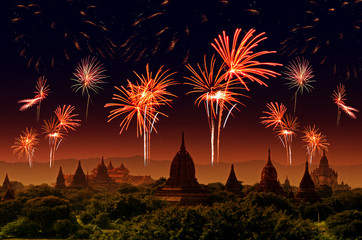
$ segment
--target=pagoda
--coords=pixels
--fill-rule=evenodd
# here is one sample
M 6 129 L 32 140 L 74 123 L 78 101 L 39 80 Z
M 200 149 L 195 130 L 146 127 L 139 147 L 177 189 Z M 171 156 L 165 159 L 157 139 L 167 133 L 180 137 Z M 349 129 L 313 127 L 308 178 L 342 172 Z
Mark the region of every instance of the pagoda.
M 12 184 L 11 184 L 7 173 L 3 182 L 2 188 L 3 190 L 7 190 L 8 188 L 12 188 Z
M 114 189 L 118 188 L 118 184 L 116 184 L 115 180 L 114 180 L 108 175 L 108 171 L 107 168 L 104 163 L 104 159 L 102 155 L 102 159 L 101 162 L 92 172 L 92 178 L 89 179 L 89 184 L 93 187 L 98 187 L 110 189 Z
M 109 171 L 112 171 L 114 168 L 111 161 L 110 161 L 107 167 L 108 172 Z M 102 156 L 102 158 L 103 158 L 103 157 Z
M 55 188 L 59 189 L 63 189 L 66 188 L 64 175 L 62 169 L 61 165 L 58 173 L 57 180 L 55 186 Z
M 229 176 L 225 185 L 226 191 L 231 192 L 235 194 L 240 195 L 242 194 L 242 187 L 240 183 L 237 179 L 234 169 L 234 165 L 232 163 Z
M 2 199 L 2 201 L 12 200 L 15 199 L 14 192 L 14 190 L 10 187 L 9 187 L 6 192 Z
M 81 166 L 81 162 L 79 160 L 78 165 L 78 166 L 74 175 L 73 176 L 72 181 L 70 185 L 72 187 L 88 187 L 88 182 L 86 177 Z
M 268 158 L 267 162 L 262 171 L 261 176 L 261 180 L 259 186 L 257 187 L 257 191 L 260 192 L 271 192 L 276 194 L 285 195 L 285 193 L 279 182 L 277 178 L 277 172 L 271 161 L 270 152 L 270 148 L 268 151 Z
M 156 191 L 155 195 L 170 202 L 183 204 L 184 205 L 193 205 L 202 203 L 206 202 L 209 195 L 208 191 L 202 188 L 198 182 L 195 176 L 195 168 L 193 160 L 190 155 L 186 150 L 184 139 L 184 133 L 182 133 L 182 138 L 180 150 L 178 151 L 171 164 L 170 172 L 170 176 L 167 180 L 165 185 L 160 189 Z
M 308 161 L 306 161 L 306 163 L 304 175 L 300 183 L 299 188 L 296 194 L 295 198 L 297 202 L 301 202 L 302 201 L 314 203 L 315 202 L 320 201 L 320 199 L 318 195 L 315 190 L 315 186 L 313 181 L 309 173 L 308 166 Z

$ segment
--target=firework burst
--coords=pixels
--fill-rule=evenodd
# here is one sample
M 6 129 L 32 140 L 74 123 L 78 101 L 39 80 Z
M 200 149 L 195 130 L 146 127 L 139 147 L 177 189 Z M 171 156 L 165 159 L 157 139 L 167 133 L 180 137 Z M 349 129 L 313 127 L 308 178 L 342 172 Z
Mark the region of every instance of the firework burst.
M 34 152 L 37 148 L 36 147 L 39 143 L 39 141 L 37 137 L 38 135 L 37 131 L 35 129 L 31 128 L 30 129 L 26 128 L 26 129 L 19 138 L 16 138 L 15 141 L 14 145 L 12 146 L 13 150 L 13 154 L 18 153 L 18 157 L 21 158 L 24 154 L 28 160 L 30 168 L 32 167 L 32 160 L 34 157 Z
M 162 66 L 154 75 L 149 69 L 148 63 L 146 66 L 146 75 L 141 75 L 134 72 L 137 77 L 140 81 L 133 85 L 129 80 L 127 87 L 115 88 L 121 94 L 114 94 L 112 100 L 118 101 L 114 103 L 107 103 L 104 107 L 114 107 L 116 108 L 110 111 L 108 122 L 124 114 L 125 116 L 120 124 L 121 129 L 120 134 L 127 129 L 134 116 L 136 116 L 137 132 L 137 137 L 143 134 L 144 140 L 144 165 L 146 166 L 150 164 L 150 139 L 151 133 L 154 128 L 154 124 L 158 121 L 157 115 L 167 116 L 158 110 L 163 105 L 170 105 L 172 100 L 169 98 L 176 95 L 172 95 L 166 88 L 177 83 L 171 77 L 176 73 L 169 73 L 169 69 L 164 71 Z
M 65 137 L 65 133 L 63 129 L 60 125 L 60 123 L 57 118 L 53 117 L 52 117 L 48 120 L 44 120 L 44 123 L 42 128 L 45 135 L 45 138 L 48 139 L 49 143 L 50 153 L 50 159 L 49 163 L 51 168 L 54 163 L 55 155 L 56 150 L 58 149 L 59 145 L 64 138 Z
M 338 107 L 337 118 L 337 124 L 335 125 L 339 126 L 340 120 L 341 110 L 343 111 L 352 118 L 356 120 L 356 116 L 354 112 L 359 112 L 359 110 L 348 106 L 345 103 L 346 90 L 344 85 L 343 84 L 339 84 L 336 91 L 334 91 L 332 96 L 333 100 Z
M 327 141 L 325 136 L 320 133 L 318 128 L 315 128 L 315 125 L 312 127 L 308 125 L 303 132 L 305 134 L 302 138 L 306 145 L 308 156 L 309 154 L 310 163 L 312 163 L 312 159 L 315 154 L 316 150 L 317 151 L 321 154 L 323 151 L 328 150 L 328 146 L 330 145 Z
M 267 79 L 270 77 L 275 77 L 280 74 L 274 71 L 264 68 L 267 66 L 281 66 L 281 64 L 269 62 L 260 62 L 254 59 L 256 58 L 271 53 L 275 53 L 275 51 L 266 51 L 254 52 L 254 48 L 257 47 L 260 42 L 266 39 L 264 36 L 265 33 L 261 33 L 255 36 L 254 37 L 255 29 L 250 29 L 239 43 L 239 36 L 241 32 L 241 29 L 236 29 L 233 40 L 230 46 L 229 36 L 223 30 L 223 34 L 214 39 L 215 43 L 211 44 L 219 54 L 223 60 L 227 68 L 227 72 L 224 74 L 227 82 L 235 76 L 248 91 L 249 89 L 245 80 L 243 79 L 248 79 L 252 82 L 256 82 L 262 85 L 268 85 L 258 78 L 262 77 Z
M 72 74 L 76 77 L 72 80 L 76 82 L 72 87 L 75 92 L 81 90 L 83 95 L 87 95 L 86 118 L 87 121 L 90 98 L 90 91 L 97 93 L 102 88 L 98 84 L 106 83 L 103 81 L 107 76 L 103 74 L 106 71 L 104 67 L 99 63 L 94 56 L 91 60 L 89 56 L 86 58 L 81 60 L 77 67 L 75 72 Z
M 299 124 L 297 121 L 297 117 L 291 116 L 290 114 L 286 114 L 287 108 L 282 104 L 270 102 L 266 106 L 268 109 L 268 111 L 262 111 L 267 115 L 260 118 L 264 120 L 260 122 L 265 125 L 266 128 L 273 127 L 273 129 L 285 148 L 286 149 L 287 159 L 290 165 L 292 164 L 291 152 L 292 142 L 293 136 L 296 136 L 296 132 L 298 131 Z
M 191 65 L 186 65 L 187 69 L 192 73 L 192 77 L 184 77 L 190 81 L 185 83 L 192 86 L 193 90 L 187 93 L 200 93 L 201 95 L 196 99 L 195 103 L 198 107 L 203 101 L 208 118 L 211 135 L 211 163 L 213 166 L 216 154 L 216 162 L 218 162 L 219 156 L 219 147 L 221 127 L 222 115 L 224 109 L 228 109 L 228 105 L 233 105 L 240 103 L 235 96 L 242 95 L 233 91 L 238 88 L 233 86 L 238 82 L 231 80 L 227 89 L 227 84 L 224 80 L 223 69 L 224 65 L 220 66 L 216 71 L 215 64 L 216 59 L 212 56 L 209 68 L 205 55 L 203 68 L 198 64 L 198 71 L 191 67 Z M 234 106 L 228 111 L 230 113 Z M 217 134 L 214 133 L 217 128 Z M 215 149 L 215 141 L 216 143 L 216 152 Z M 227 117 L 225 121 L 226 124 Z
M 79 115 L 72 112 L 75 110 L 75 107 L 70 105 L 63 105 L 63 107 L 59 106 L 54 112 L 59 122 L 59 128 L 63 129 L 64 131 L 68 132 L 68 130 L 72 130 L 75 131 L 77 127 L 78 127 L 82 124 L 78 123 L 82 120 L 75 118 Z
M 310 92 L 313 88 L 313 86 L 309 83 L 315 82 L 312 78 L 314 77 L 312 68 L 309 62 L 309 61 L 304 58 L 301 58 L 297 57 L 294 61 L 288 62 L 290 63 L 286 66 L 287 72 L 286 70 L 284 79 L 288 80 L 287 86 L 288 85 L 290 90 L 291 89 L 296 88 L 296 90 L 294 96 L 294 115 L 296 111 L 296 109 L 297 97 L 298 93 L 303 94 L 303 90 L 304 91 Z

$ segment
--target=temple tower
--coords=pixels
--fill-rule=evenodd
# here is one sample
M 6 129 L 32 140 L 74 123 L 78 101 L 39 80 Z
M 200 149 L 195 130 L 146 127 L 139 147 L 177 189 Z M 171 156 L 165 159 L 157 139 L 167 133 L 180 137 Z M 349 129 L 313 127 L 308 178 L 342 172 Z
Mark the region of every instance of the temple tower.
M 58 173 L 57 180 L 55 186 L 55 188 L 59 189 L 63 189 L 66 188 L 64 175 L 62 169 L 61 165 Z
M 226 191 L 231 192 L 238 195 L 242 194 L 242 187 L 240 183 L 237 179 L 234 169 L 234 165 L 232 163 L 229 176 L 225 185 Z
M 2 189 L 7 190 L 8 188 L 12 188 L 12 183 L 11 185 L 7 172 L 5 178 L 3 182 Z
M 308 166 L 308 161 L 306 161 L 305 171 L 298 190 L 295 197 L 297 202 L 305 201 L 308 202 L 312 202 L 312 203 L 320 200 L 319 196 L 318 195 L 315 190 L 315 186 L 313 181 L 309 173 Z
M 70 185 L 72 187 L 87 187 L 88 185 L 88 183 L 85 175 L 81 166 L 81 162 L 79 160 L 78 166 L 74 175 L 72 181 Z
M 118 184 L 108 175 L 108 171 L 107 168 L 104 163 L 104 159 L 102 155 L 102 159 L 101 162 L 94 171 L 93 174 L 95 174 L 95 176 L 89 184 L 95 187 L 102 187 L 110 189 L 112 188 L 114 189 L 118 187 Z

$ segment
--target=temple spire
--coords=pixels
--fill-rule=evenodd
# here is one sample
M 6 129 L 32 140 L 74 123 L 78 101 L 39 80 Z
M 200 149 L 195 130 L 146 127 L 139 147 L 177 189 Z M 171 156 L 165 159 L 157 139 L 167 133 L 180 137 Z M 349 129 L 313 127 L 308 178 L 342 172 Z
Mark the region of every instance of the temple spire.
M 181 144 L 180 151 L 186 151 L 185 143 L 184 138 L 184 132 L 182 132 L 182 140 Z
M 271 151 L 269 146 L 268 153 L 268 162 L 266 163 L 271 164 L 271 153 L 270 155 Z

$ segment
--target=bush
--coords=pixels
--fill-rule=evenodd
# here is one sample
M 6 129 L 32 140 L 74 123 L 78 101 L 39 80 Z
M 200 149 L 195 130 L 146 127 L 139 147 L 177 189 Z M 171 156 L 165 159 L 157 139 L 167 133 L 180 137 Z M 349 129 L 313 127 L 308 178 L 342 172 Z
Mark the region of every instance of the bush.
M 83 224 L 87 224 L 91 223 L 92 219 L 93 219 L 92 215 L 91 215 L 87 212 L 82 212 L 80 216 L 80 220 L 81 220 Z
M 56 237 L 65 238 L 66 238 L 71 235 L 73 231 L 72 230 L 72 224 L 70 220 L 66 219 L 60 219 L 62 220 L 57 220 L 54 225 L 54 230 L 56 234 Z
M 355 210 L 348 210 L 329 217 L 326 221 L 326 223 L 328 227 L 328 231 L 338 239 L 358 239 L 362 238 L 362 212 Z
M 41 227 L 38 223 L 22 218 L 16 221 L 8 223 L 8 224 L 3 227 L 2 231 L 2 235 L 6 236 L 19 237 L 34 237 L 39 236 L 39 233 L 41 229 Z
M 111 221 L 108 214 L 106 213 L 102 213 L 98 215 L 97 214 L 96 220 L 95 218 L 93 223 L 97 225 L 99 228 L 104 229 L 108 229 L 112 228 L 111 225 Z

